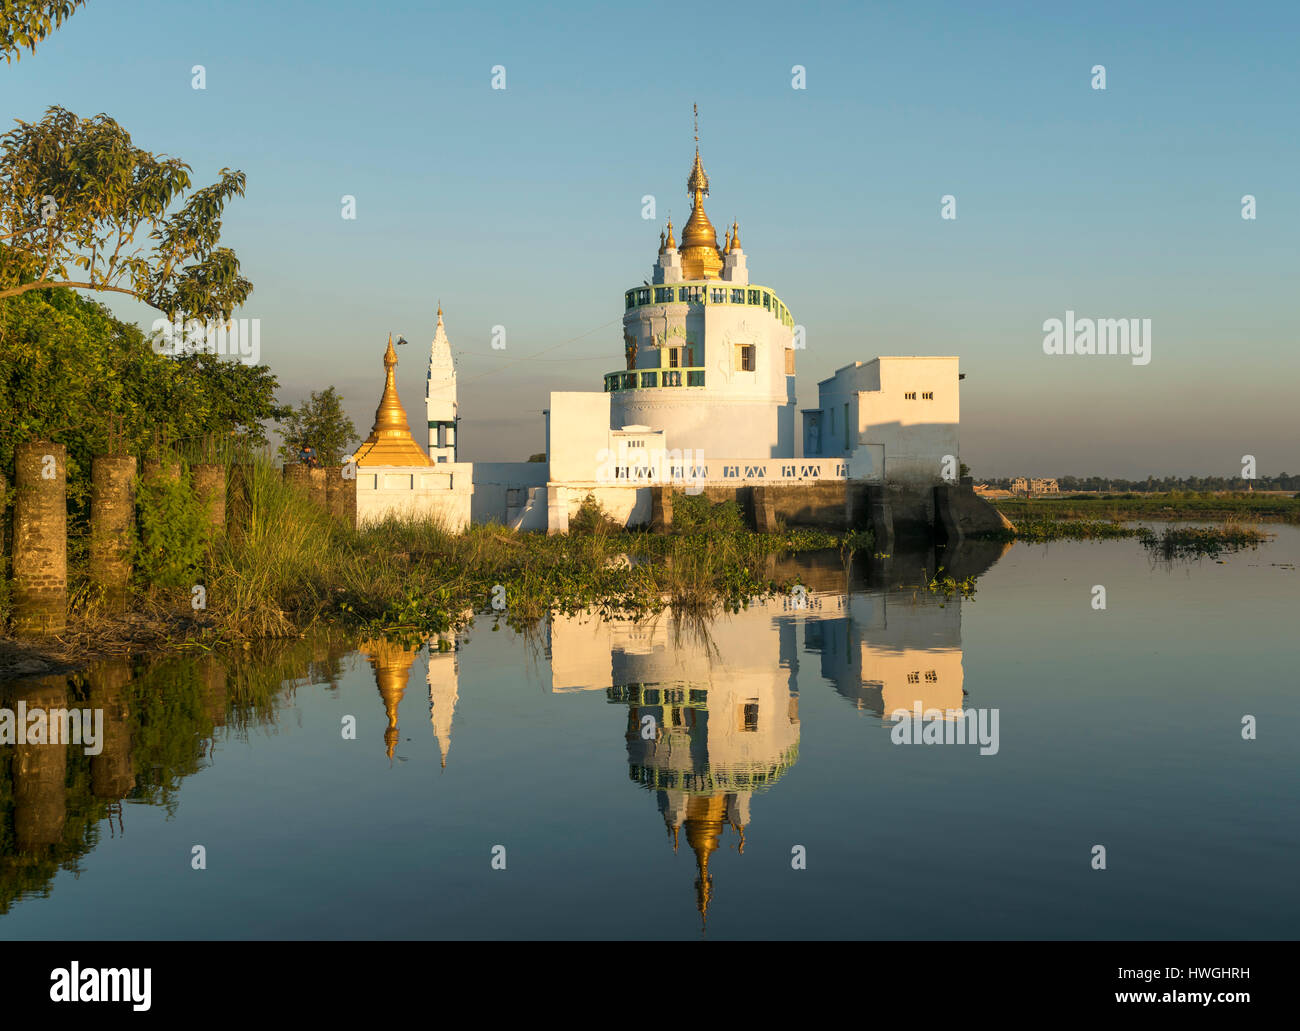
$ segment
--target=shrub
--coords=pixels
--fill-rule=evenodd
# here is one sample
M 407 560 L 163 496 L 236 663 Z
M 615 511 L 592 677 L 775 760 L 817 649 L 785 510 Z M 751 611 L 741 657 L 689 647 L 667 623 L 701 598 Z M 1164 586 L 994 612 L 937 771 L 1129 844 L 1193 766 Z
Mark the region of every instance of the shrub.
M 693 495 L 675 492 L 672 497 L 673 511 L 673 531 L 679 533 L 736 533 L 745 532 L 746 526 L 740 506 L 735 500 L 713 503 L 703 494 Z
M 140 480 L 136 496 L 138 533 L 134 566 L 145 582 L 162 587 L 179 587 L 192 585 L 202 565 L 209 538 L 209 528 L 203 503 L 193 492 L 187 468 L 177 480 L 170 480 L 161 474 Z

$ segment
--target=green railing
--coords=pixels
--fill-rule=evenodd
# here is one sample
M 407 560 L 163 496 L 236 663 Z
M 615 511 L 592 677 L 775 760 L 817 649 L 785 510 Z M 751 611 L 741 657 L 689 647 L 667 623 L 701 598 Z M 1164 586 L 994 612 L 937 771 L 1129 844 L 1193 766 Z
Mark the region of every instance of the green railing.
M 705 387 L 705 367 L 677 368 L 621 371 L 604 374 L 604 392 L 614 392 L 624 390 Z
M 644 286 L 625 291 L 625 305 L 628 310 L 647 305 L 671 303 L 694 303 L 706 305 L 743 305 L 763 308 L 788 327 L 794 327 L 793 316 L 776 294 L 768 288 L 758 285 L 735 286 L 720 280 L 706 280 L 683 284 Z

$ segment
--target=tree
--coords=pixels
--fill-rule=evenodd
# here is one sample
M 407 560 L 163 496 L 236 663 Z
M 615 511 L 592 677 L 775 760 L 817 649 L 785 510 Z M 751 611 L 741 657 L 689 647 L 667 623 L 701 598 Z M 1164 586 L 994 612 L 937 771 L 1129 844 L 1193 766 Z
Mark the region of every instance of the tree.
M 34 52 L 36 45 L 73 13 L 77 7 L 84 6 L 85 0 L 0 0 L 0 53 L 8 63 L 20 59 L 22 48 L 26 47 L 29 52 Z
M 168 211 L 191 188 L 190 167 L 179 159 L 156 155 L 135 146 L 127 132 L 104 113 L 84 120 L 62 108 L 53 106 L 39 123 L 18 122 L 18 127 L 0 137 L 0 300 L 54 285 L 128 294 L 165 313 L 170 318 L 228 318 L 252 293 L 252 284 L 240 275 L 240 264 L 232 249 L 218 246 L 225 202 L 245 192 L 245 173 L 222 168 L 218 183 L 191 192 L 176 211 Z M 153 242 L 148 249 L 138 238 Z
M 0 474 L 12 476 L 15 446 L 25 441 L 43 437 L 57 440 L 68 447 L 69 489 L 74 498 L 85 492 L 93 455 L 115 452 L 143 456 L 157 442 L 181 448 L 208 440 L 257 445 L 266 442 L 265 421 L 283 419 L 291 411 L 275 402 L 276 379 L 266 366 L 248 366 L 203 353 L 174 358 L 157 355 L 138 326 L 117 320 L 105 307 L 70 290 L 55 289 L 35 292 L 0 303 L 0 456 Z M 58 348 L 46 345 L 50 339 L 60 340 Z
M 297 461 L 299 447 L 306 443 L 315 449 L 317 460 L 323 465 L 336 465 L 341 463 L 343 456 L 351 451 L 352 444 L 360 439 L 352 422 L 343 411 L 341 397 L 331 385 L 323 391 L 315 392 L 282 420 L 281 434 L 285 442 L 279 449 L 279 455 L 286 462 Z

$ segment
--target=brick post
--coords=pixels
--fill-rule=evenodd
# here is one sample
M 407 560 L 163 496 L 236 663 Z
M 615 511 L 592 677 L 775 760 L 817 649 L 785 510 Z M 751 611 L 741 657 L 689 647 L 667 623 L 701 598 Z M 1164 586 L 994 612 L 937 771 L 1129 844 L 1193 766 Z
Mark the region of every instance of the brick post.
M 35 441 L 19 445 L 16 451 L 15 508 L 13 542 L 14 598 L 14 623 L 18 633 L 58 633 L 66 628 L 67 567 L 66 448 L 48 441 Z
M 321 467 L 309 467 L 309 490 L 312 503 L 324 511 L 328 511 L 327 494 L 327 483 L 326 470 Z
M 207 522 L 213 536 L 217 536 L 225 529 L 226 519 L 226 468 L 221 464 L 198 464 L 191 467 L 192 480 L 194 492 L 204 506 L 207 516 Z
M 103 591 L 109 609 L 121 610 L 125 605 L 132 569 L 132 556 L 134 512 L 134 491 L 137 463 L 134 456 L 97 456 L 92 460 L 89 562 L 90 577 Z
M 251 464 L 240 463 L 233 465 L 230 469 L 227 491 L 227 520 L 228 534 L 232 540 L 242 540 L 247 534 L 251 517 L 253 468 Z

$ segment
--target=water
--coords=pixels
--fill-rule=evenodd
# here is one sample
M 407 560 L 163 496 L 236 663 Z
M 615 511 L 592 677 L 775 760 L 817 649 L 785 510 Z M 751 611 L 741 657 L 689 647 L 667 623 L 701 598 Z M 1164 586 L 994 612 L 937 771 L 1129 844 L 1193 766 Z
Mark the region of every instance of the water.
M 3 704 L 103 706 L 109 729 L 102 754 L 89 759 L 78 746 L 0 746 L 0 938 L 846 938 L 1294 938 L 1300 911 L 1295 648 L 1300 528 L 1276 525 L 1272 543 L 1216 561 L 1155 565 L 1133 540 L 967 548 L 948 564 L 979 577 L 972 600 L 918 588 L 933 551 L 843 570 L 836 555 L 802 559 L 808 606 L 779 599 L 703 627 L 673 625 L 560 618 L 528 640 L 484 615 L 453 651 L 305 641 L 234 660 L 175 656 L 135 671 L 107 665 L 82 676 L 0 684 Z M 997 753 L 981 755 L 979 744 L 896 745 L 886 714 L 918 697 L 927 707 L 997 710 Z M 1258 739 L 1242 740 L 1242 717 L 1257 719 Z M 1094 845 L 1106 847 L 1106 870 L 1092 869 Z M 1106 609 L 1093 609 L 1093 585 L 1106 587 Z M 192 869 L 194 846 L 206 849 L 206 869 Z

